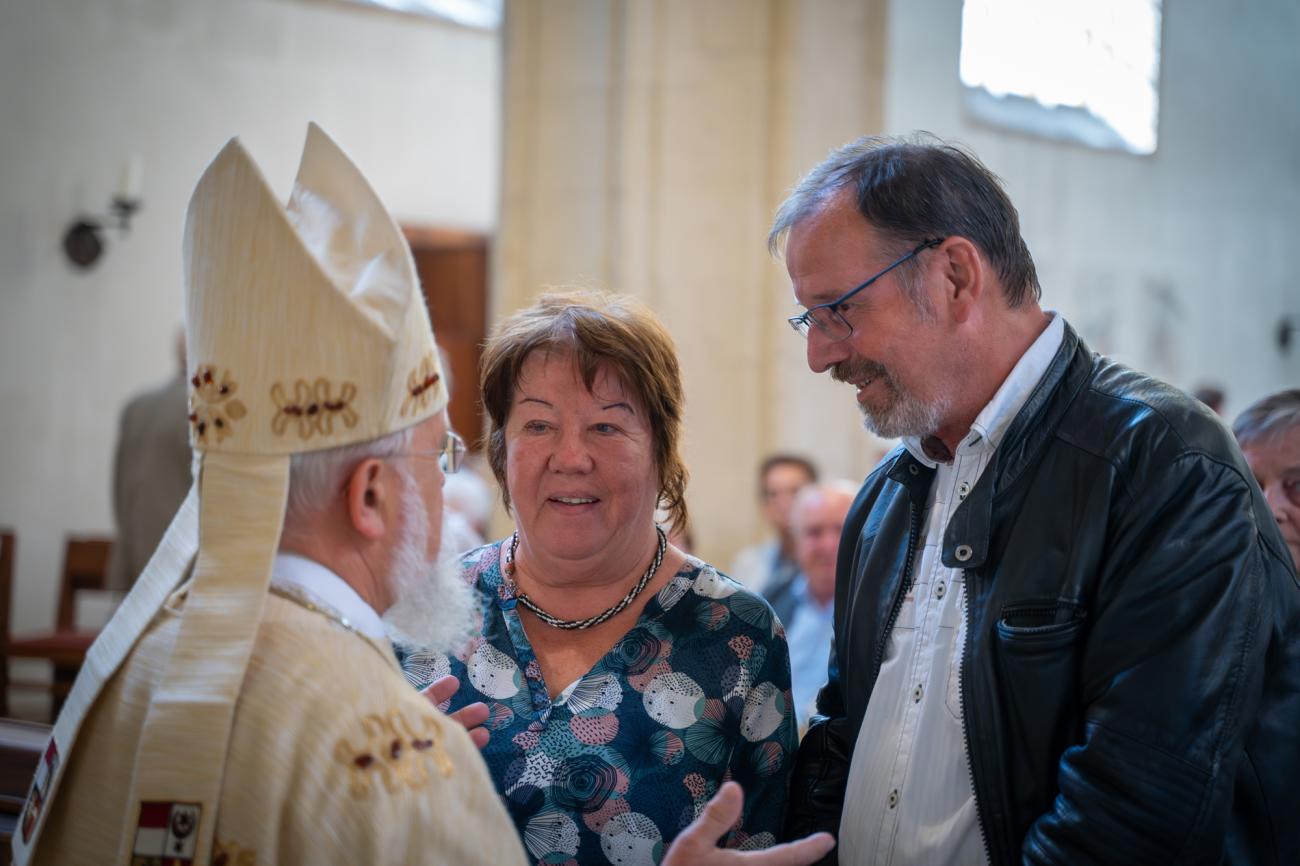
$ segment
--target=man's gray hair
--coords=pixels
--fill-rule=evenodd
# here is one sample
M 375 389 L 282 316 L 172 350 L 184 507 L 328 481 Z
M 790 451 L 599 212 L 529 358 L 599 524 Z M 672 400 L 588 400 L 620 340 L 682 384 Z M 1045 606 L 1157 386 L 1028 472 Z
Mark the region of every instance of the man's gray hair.
M 799 515 L 807 502 L 824 497 L 838 496 L 845 497 L 851 501 L 855 500 L 860 486 L 848 480 L 836 478 L 811 482 L 801 487 L 791 506 L 791 519 L 793 524 L 797 524 Z
M 1274 435 L 1300 425 L 1300 389 L 1288 389 L 1265 397 L 1248 407 L 1239 414 L 1233 424 L 1233 432 L 1239 444 L 1243 447 L 1270 438 Z
M 407 451 L 413 438 L 413 427 L 374 439 L 324 450 L 294 454 L 291 459 L 288 499 L 284 523 L 286 527 L 293 527 L 328 506 L 333 499 L 340 495 L 348 476 L 361 461 L 372 458 L 388 458 Z
M 926 133 L 908 138 L 866 136 L 836 150 L 801 179 L 777 211 L 768 239 L 769 251 L 778 256 L 790 231 L 843 189 L 851 189 L 859 212 L 893 249 L 885 251 L 897 258 L 926 240 L 962 236 L 977 246 L 998 274 L 1007 304 L 1013 308 L 1042 295 L 1033 260 L 1021 235 L 1018 214 L 997 177 L 970 152 Z M 915 299 L 920 297 L 913 278 L 920 267 L 914 259 L 903 265 L 904 284 Z

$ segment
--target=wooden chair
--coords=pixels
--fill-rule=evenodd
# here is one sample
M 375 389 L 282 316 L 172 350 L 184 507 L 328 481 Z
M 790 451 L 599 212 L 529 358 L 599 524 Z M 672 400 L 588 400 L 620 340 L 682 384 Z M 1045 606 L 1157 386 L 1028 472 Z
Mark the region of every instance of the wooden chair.
M 75 595 L 81 589 L 102 589 L 106 583 L 106 571 L 111 550 L 111 540 L 99 537 L 70 537 L 67 541 L 54 631 L 14 637 L 9 632 L 9 611 L 12 595 L 13 532 L 3 534 L 4 551 L 0 557 L 0 645 L 3 649 L 3 658 L 0 663 L 0 715 L 8 715 L 8 688 L 36 689 L 51 694 L 51 720 L 56 717 L 71 688 L 84 657 L 95 636 L 75 629 Z M 40 658 L 53 663 L 53 682 L 15 682 L 8 677 L 9 658 Z
M 106 586 L 106 576 L 112 545 L 110 538 L 88 536 L 82 537 L 73 536 L 67 539 L 56 621 L 57 631 L 75 631 L 75 595 L 82 590 L 103 590 Z

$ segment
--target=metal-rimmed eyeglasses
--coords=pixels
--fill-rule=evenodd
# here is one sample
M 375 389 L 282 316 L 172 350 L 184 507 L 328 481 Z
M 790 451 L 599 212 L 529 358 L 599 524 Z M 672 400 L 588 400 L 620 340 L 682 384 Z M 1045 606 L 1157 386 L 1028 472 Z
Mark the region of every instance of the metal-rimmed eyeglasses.
M 788 318 L 789 325 L 798 333 L 807 338 L 811 328 L 815 327 L 829 340 L 837 342 L 847 338 L 853 333 L 853 327 L 844 316 L 840 308 L 852 297 L 870 286 L 888 273 L 925 250 L 942 244 L 945 238 L 936 238 L 926 240 L 859 285 L 833 301 L 811 307 L 802 314 Z
M 396 457 L 407 457 L 437 459 L 443 471 L 448 474 L 457 472 L 463 464 L 467 449 L 466 443 L 455 431 L 448 431 L 443 446 L 439 449 L 431 451 L 416 451 L 400 452 L 391 456 Z

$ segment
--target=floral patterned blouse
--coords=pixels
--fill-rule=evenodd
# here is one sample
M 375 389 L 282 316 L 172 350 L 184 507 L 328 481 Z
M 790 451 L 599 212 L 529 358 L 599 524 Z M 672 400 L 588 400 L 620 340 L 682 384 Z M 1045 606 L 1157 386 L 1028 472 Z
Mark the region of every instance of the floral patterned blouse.
M 463 575 L 476 586 L 485 609 L 480 633 L 458 655 L 398 652 L 408 680 L 419 689 L 449 672 L 460 678 L 461 688 L 441 710 L 452 711 L 479 700 L 488 704 L 491 738 L 482 755 L 533 862 L 551 864 L 658 864 L 669 842 L 696 817 L 724 780 L 735 779 L 745 788 L 745 808 L 740 824 L 723 841 L 729 847 L 749 849 L 771 846 L 779 833 L 797 736 L 792 704 L 788 652 L 782 628 L 766 601 L 692 556 L 647 605 L 635 625 L 586 673 L 552 700 L 516 608 L 516 601 L 499 568 L 502 541 L 466 553 L 461 562 Z

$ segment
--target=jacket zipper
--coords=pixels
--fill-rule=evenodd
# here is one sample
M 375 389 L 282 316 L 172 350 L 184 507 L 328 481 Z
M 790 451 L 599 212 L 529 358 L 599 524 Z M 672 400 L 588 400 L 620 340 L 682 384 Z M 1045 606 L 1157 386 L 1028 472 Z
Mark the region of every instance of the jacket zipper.
M 917 506 L 910 499 L 909 491 L 909 514 L 910 524 L 904 576 L 902 587 L 897 596 L 881 638 L 878 642 L 874 657 L 871 678 L 873 688 L 883 661 L 884 650 L 906 596 L 913 583 L 913 559 L 919 526 Z
M 966 666 L 973 640 L 968 611 L 973 579 L 972 572 L 963 570 L 963 581 L 962 614 L 965 631 L 961 660 L 959 664 L 959 706 L 961 710 L 961 725 L 969 779 L 976 811 L 977 823 L 986 863 L 994 864 L 986 831 L 975 779 L 973 765 L 974 761 L 969 739 L 966 704 L 967 685 Z

